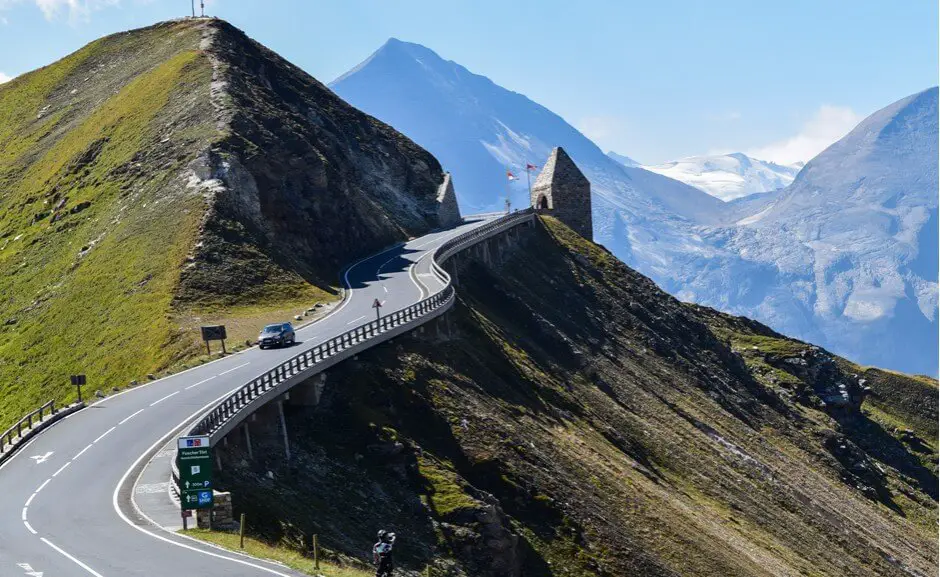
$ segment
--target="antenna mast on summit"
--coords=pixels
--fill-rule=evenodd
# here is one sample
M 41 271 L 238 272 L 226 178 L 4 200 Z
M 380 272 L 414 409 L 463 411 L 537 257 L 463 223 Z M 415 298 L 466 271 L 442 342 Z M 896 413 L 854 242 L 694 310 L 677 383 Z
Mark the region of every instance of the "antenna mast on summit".
M 200 0 L 201 16 L 202 17 L 206 16 L 205 15 L 204 10 L 204 0 Z
M 192 16 L 194 19 L 195 17 L 195 0 L 191 0 Z

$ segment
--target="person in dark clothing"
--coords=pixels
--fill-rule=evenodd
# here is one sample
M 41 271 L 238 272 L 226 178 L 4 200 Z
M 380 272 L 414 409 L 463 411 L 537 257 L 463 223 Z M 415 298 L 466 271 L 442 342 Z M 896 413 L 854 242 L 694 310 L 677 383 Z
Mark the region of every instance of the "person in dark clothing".
M 392 554 L 393 545 L 396 538 L 395 534 L 382 529 L 378 533 L 378 541 L 373 548 L 373 559 L 377 567 L 376 577 L 392 577 L 394 566 Z

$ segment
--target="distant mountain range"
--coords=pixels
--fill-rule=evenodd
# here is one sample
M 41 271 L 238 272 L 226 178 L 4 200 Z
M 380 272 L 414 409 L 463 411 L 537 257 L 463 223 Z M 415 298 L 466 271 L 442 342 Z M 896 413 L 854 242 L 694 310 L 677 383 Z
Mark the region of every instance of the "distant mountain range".
M 647 170 L 675 179 L 695 187 L 724 201 L 728 201 L 757 193 L 770 192 L 787 186 L 793 181 L 803 164 L 785 166 L 752 158 L 741 153 L 732 153 L 721 155 L 694 156 L 667 163 L 641 167 Z
M 515 206 L 528 206 L 525 177 L 520 173 L 526 162 L 543 163 L 553 145 L 562 145 L 593 183 L 595 240 L 677 297 L 757 319 L 784 333 L 816 343 L 861 362 L 912 372 L 937 374 L 937 92 L 935 88 L 899 101 L 865 120 L 858 128 L 798 171 L 735 154 L 666 167 L 639 168 L 620 155 L 608 155 L 558 115 L 518 93 L 511 92 L 424 47 L 392 39 L 354 69 L 329 85 L 343 99 L 397 128 L 433 153 L 452 174 L 463 212 L 501 209 L 507 193 Z M 712 195 L 655 171 L 711 174 Z M 737 174 L 741 182 L 715 187 L 715 180 Z M 519 172 L 522 178 L 507 188 L 506 168 Z M 775 188 L 796 173 L 796 179 L 784 188 Z M 745 189 L 754 193 L 734 199 Z

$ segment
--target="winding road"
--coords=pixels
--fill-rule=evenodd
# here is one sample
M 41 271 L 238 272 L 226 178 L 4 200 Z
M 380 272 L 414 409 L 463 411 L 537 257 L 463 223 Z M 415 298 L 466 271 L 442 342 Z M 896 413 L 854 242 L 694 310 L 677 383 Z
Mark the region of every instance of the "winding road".
M 297 346 L 262 351 L 255 347 L 106 398 L 55 423 L 0 466 L 0 576 L 63 577 L 79 576 L 214 577 L 278 575 L 292 577 L 299 574 L 283 567 L 213 547 L 154 526 L 136 512 L 131 500 L 136 474 L 149 458 L 185 425 L 243 384 L 299 353 L 374 317 L 373 300 L 381 300 L 383 314 L 408 306 L 445 288 L 431 270 L 432 252 L 446 240 L 486 223 L 479 218 L 449 230 L 435 232 L 359 261 L 348 269 L 344 279 L 348 289 L 346 299 L 325 317 L 297 331 Z

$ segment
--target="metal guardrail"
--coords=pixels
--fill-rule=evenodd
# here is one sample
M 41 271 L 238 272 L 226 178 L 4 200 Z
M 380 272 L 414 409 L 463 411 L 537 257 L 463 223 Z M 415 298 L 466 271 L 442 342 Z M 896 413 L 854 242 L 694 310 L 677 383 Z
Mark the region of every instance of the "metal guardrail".
M 36 424 L 42 423 L 43 417 L 43 413 L 47 410 L 49 415 L 54 415 L 56 412 L 54 400 L 50 400 L 35 410 L 29 413 L 0 435 L 0 452 L 2 454 L 4 446 L 13 444 L 14 438 L 18 439 L 22 437 L 24 432 L 32 430 L 33 426 L 33 418 L 38 416 Z
M 265 403 L 293 386 L 346 358 L 419 326 L 442 314 L 454 305 L 456 295 L 450 277 L 440 264 L 458 252 L 534 218 L 534 210 L 526 209 L 495 220 L 449 240 L 436 249 L 432 258 L 432 272 L 445 287 L 440 291 L 414 304 L 358 326 L 342 334 L 301 353 L 245 384 L 198 419 L 186 434 L 193 435 L 209 435 L 212 446 L 239 421 L 237 415 L 256 402 Z

